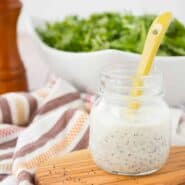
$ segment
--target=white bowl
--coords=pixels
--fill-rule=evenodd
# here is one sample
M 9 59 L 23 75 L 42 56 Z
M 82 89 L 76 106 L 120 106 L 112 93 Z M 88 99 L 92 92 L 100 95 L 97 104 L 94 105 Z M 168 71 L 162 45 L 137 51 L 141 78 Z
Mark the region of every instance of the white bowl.
M 35 31 L 35 28 L 39 26 L 43 26 L 44 21 L 36 18 L 31 19 L 32 32 L 32 36 L 44 58 L 44 60 L 50 67 L 53 72 L 59 76 L 67 80 L 73 84 L 81 90 L 86 90 L 96 92 L 100 73 L 105 66 L 119 62 L 138 62 L 140 59 L 140 55 L 116 50 L 105 50 L 93 52 L 79 53 L 60 51 L 49 47 L 44 43 L 41 40 Z M 166 98 L 168 102 L 172 105 L 176 105 L 180 104 L 185 101 L 185 84 L 184 80 L 185 74 L 185 56 L 181 57 L 156 57 L 155 62 L 158 69 L 163 73 L 164 77 L 164 83 L 166 91 Z

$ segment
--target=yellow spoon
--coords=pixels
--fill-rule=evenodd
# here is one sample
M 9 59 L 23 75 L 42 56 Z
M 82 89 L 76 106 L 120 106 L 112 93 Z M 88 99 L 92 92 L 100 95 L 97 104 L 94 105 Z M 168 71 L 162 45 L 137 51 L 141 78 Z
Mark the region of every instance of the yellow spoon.
M 149 74 L 154 60 L 154 58 L 156 55 L 162 40 L 169 26 L 172 19 L 172 13 L 168 12 L 164 12 L 155 19 L 152 24 L 150 28 L 147 36 L 142 54 L 141 60 L 138 67 L 136 74 L 136 78 L 133 81 L 133 88 L 131 92 L 131 97 L 135 97 L 140 95 L 143 93 L 142 92 L 141 88 L 138 89 L 137 87 L 142 87 L 143 83 L 140 77 L 145 76 Z M 139 106 L 139 102 L 135 101 L 134 103 L 133 101 L 129 104 L 129 108 L 133 109 L 138 109 L 140 105 Z

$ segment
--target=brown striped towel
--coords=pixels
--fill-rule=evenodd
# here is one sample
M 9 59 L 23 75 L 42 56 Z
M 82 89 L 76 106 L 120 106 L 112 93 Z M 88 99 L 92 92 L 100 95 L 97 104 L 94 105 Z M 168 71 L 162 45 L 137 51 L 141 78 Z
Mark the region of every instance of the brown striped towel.
M 56 156 L 63 155 L 69 152 L 82 149 L 88 147 L 89 135 L 88 113 L 95 96 L 88 94 L 80 94 L 76 89 L 66 82 L 59 79 L 54 82 L 50 83 L 45 87 L 37 91 L 30 93 L 12 93 L 6 94 L 0 97 L 0 185 L 34 185 L 34 173 L 38 166 L 44 162 Z

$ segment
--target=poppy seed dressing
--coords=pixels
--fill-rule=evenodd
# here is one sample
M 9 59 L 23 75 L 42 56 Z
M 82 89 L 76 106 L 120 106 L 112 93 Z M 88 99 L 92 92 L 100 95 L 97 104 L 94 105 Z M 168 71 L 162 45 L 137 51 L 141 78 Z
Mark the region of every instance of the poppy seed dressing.
M 119 114 L 119 109 L 111 110 L 105 109 L 105 113 L 99 106 L 100 109 L 94 110 L 91 115 L 90 149 L 92 154 L 93 158 L 98 166 L 105 170 L 109 172 L 118 174 L 135 175 L 140 175 L 150 173 L 159 169 L 163 166 L 167 159 L 169 154 L 170 142 L 170 126 L 168 116 L 163 115 L 163 117 L 155 117 L 155 113 L 152 121 L 151 119 L 147 120 L 149 118 L 151 118 L 151 114 L 148 118 L 144 115 L 152 111 L 152 109 L 141 110 L 142 113 L 139 115 L 135 114 L 133 119 L 127 117 L 129 116 L 120 112 Z

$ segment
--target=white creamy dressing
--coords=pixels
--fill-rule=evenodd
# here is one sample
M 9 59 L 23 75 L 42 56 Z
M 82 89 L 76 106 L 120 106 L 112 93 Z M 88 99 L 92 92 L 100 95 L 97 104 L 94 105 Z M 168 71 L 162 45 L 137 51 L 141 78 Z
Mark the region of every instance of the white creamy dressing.
M 168 157 L 170 145 L 170 130 L 169 113 L 161 110 L 164 106 L 158 107 L 140 107 L 139 111 L 133 115 L 129 116 L 128 113 L 128 108 L 123 109 L 118 106 L 108 106 L 101 104 L 92 111 L 90 119 L 91 123 L 90 140 L 90 149 L 93 157 L 97 165 L 107 171 L 118 174 L 135 175 L 140 175 L 156 171 L 162 167 L 166 161 Z

